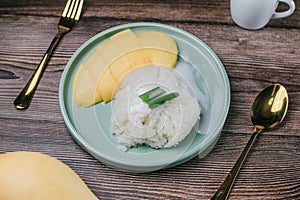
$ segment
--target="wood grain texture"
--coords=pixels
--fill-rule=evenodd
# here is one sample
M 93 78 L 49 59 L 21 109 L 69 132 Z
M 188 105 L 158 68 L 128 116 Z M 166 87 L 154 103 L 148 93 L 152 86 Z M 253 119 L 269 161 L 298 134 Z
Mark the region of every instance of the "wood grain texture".
M 102 199 L 209 199 L 217 189 L 228 173 L 249 139 L 252 129 L 252 125 L 249 119 L 249 109 L 254 98 L 261 89 L 275 82 L 285 85 L 289 93 L 290 106 L 285 120 L 280 127 L 259 136 L 242 168 L 230 195 L 230 199 L 299 199 L 300 195 L 300 53 L 300 1 L 296 0 L 296 10 L 292 16 L 284 19 L 273 20 L 263 29 L 256 31 L 250 31 L 239 28 L 233 22 L 230 16 L 229 0 L 217 0 L 213 1 L 195 0 L 166 1 L 154 0 L 130 0 L 126 1 L 110 0 L 86 0 L 82 19 L 76 28 L 62 39 L 53 56 L 40 83 L 31 105 L 27 111 L 19 111 L 15 109 L 12 102 L 32 74 L 56 32 L 56 25 L 65 3 L 61 0 L 14 0 L 0 0 L 0 149 L 0 153 L 23 150 L 43 152 L 61 160 L 75 170 L 97 196 Z M 201 159 L 197 157 L 177 167 L 146 174 L 133 174 L 116 171 L 99 162 L 77 145 L 68 132 L 60 112 L 58 97 L 59 81 L 65 65 L 76 50 L 87 40 L 94 35 L 112 26 L 141 21 L 147 21 L 163 23 L 175 26 L 190 32 L 206 42 L 216 53 L 223 63 L 229 77 L 231 86 L 231 106 L 222 134 L 217 144 L 207 157 Z M 285 9 L 284 4 L 278 9 Z

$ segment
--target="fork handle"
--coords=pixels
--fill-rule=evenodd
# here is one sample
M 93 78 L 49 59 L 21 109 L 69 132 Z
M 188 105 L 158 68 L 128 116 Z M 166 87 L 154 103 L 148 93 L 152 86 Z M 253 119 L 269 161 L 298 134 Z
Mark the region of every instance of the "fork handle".
M 58 33 L 56 34 L 48 48 L 41 61 L 37 68 L 23 89 L 14 101 L 14 104 L 17 109 L 23 110 L 28 108 L 31 102 L 32 98 L 40 80 L 50 58 L 53 52 L 53 51 L 62 37 L 67 31 L 59 29 Z

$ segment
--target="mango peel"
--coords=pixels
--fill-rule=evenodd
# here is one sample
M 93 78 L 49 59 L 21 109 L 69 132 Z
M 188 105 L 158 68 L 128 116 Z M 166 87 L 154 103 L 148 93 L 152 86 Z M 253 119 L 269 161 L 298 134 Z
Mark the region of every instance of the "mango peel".
M 71 200 L 96 200 L 98 199 L 91 191 L 77 174 L 69 167 L 55 158 L 41 153 L 21 151 L 19 152 L 13 152 L 2 154 L 0 154 L 0 200 L 22 200 L 26 199 L 35 200 L 52 200 L 56 199 Z

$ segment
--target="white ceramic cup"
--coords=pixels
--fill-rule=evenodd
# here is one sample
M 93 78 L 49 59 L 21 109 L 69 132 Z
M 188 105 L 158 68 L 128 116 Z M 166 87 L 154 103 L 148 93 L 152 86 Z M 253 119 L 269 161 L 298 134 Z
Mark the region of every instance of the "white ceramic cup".
M 255 30 L 262 28 L 272 19 L 278 18 L 282 18 L 290 16 L 295 10 L 295 4 L 293 0 L 230 0 L 230 9 L 232 18 L 235 23 L 241 27 L 246 29 Z M 280 12 L 276 12 L 277 7 L 280 2 L 288 5 L 289 9 L 285 11 Z

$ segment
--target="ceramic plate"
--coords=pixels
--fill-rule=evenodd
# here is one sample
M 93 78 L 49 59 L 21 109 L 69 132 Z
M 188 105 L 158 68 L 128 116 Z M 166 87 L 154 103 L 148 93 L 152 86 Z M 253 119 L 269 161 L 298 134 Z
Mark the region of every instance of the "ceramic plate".
M 214 52 L 202 41 L 193 35 L 185 31 L 175 27 L 156 23 L 133 23 L 114 27 L 104 31 L 96 35 L 83 44 L 76 52 L 69 61 L 62 75 L 59 91 L 59 98 L 61 111 L 66 124 L 72 136 L 79 145 L 96 158 L 102 162 L 119 170 L 134 172 L 148 172 L 174 166 L 182 163 L 196 156 L 204 157 L 214 146 L 222 130 L 228 111 L 230 103 L 230 87 L 228 78 L 225 70 L 221 62 Z M 97 46 L 114 34 L 130 27 L 133 32 L 152 31 L 157 31 L 162 32 L 173 38 L 177 43 L 179 51 L 179 56 L 177 65 L 175 70 L 180 76 L 191 88 L 197 97 L 202 108 L 201 119 L 199 125 L 194 127 L 190 134 L 177 147 L 166 149 L 155 149 L 145 146 L 141 146 L 133 148 L 126 152 L 119 149 L 116 136 L 112 134 L 110 128 L 112 111 L 111 106 L 113 102 L 107 103 L 99 103 L 93 106 L 87 108 L 75 106 L 72 96 L 72 84 L 75 73 L 79 66 L 90 56 Z

